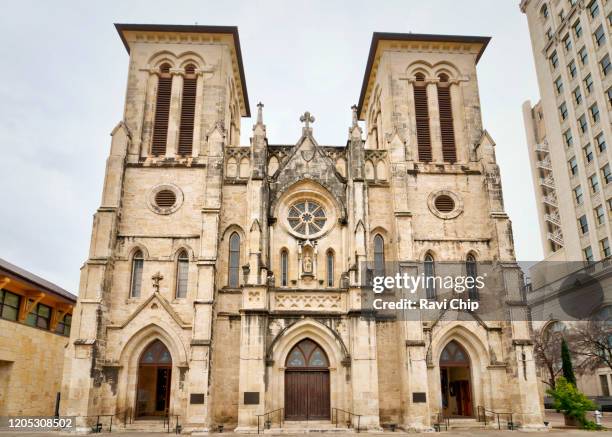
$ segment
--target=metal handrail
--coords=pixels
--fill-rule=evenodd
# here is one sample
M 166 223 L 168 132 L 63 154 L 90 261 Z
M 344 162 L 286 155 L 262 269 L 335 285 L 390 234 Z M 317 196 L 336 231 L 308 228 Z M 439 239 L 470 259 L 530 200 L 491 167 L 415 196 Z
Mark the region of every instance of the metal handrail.
M 357 419 L 357 425 L 356 432 L 359 433 L 360 431 L 360 419 L 362 415 L 358 414 L 338 408 L 332 408 L 332 424 L 335 424 L 336 428 L 338 427 L 338 412 L 342 412 L 344 416 L 348 414 L 348 419 L 346 423 L 347 424 L 347 428 L 351 425 L 353 425 L 353 418 L 356 417 Z
M 438 413 L 437 414 L 437 421 L 434 425 L 434 427 L 438 433 L 443 425 L 445 427 L 445 431 L 448 431 L 450 424 L 450 418 L 444 415 L 444 414 L 440 412 Z
M 284 408 L 280 408 L 278 409 L 267 412 L 265 412 L 262 414 L 256 415 L 257 419 L 257 434 L 261 433 L 260 432 L 260 417 L 264 417 L 263 425 L 262 428 L 262 432 L 268 425 L 268 430 L 269 428 L 268 423 L 271 427 L 272 421 L 266 418 L 270 417 L 276 413 L 279 413 L 279 427 L 283 428 L 282 427 L 284 420 Z
M 86 419 L 89 418 L 94 417 L 96 418 L 96 422 L 93 428 L 92 429 L 93 433 L 98 433 L 102 432 L 103 428 L 103 425 L 99 418 L 110 417 L 110 422 L 108 432 L 112 432 L 113 418 L 116 415 L 112 414 L 96 414 L 98 415 L 79 416 Z
M 485 428 L 487 424 L 487 420 L 486 413 L 489 413 L 497 417 L 498 430 L 501 430 L 501 425 L 500 416 L 509 416 L 509 420 L 506 421 L 509 429 L 514 429 L 513 414 L 512 412 L 498 412 L 489 410 L 482 406 L 478 406 L 477 409 L 478 422 L 484 422 Z
M 182 429 L 179 420 L 180 415 L 174 414 L 166 414 L 164 417 L 164 428 L 167 428 L 167 433 L 170 433 L 171 427 L 171 422 L 172 418 L 176 418 L 176 423 L 174 427 L 175 434 L 180 434 Z

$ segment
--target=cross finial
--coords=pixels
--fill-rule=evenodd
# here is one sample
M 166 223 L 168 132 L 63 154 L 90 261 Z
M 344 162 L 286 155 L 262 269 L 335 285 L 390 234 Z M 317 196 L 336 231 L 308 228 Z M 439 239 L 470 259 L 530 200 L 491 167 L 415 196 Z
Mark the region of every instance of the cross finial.
M 358 109 L 356 105 L 352 105 L 351 107 L 352 113 L 352 127 L 356 127 L 358 124 L 358 118 L 357 109 Z
M 257 105 L 258 110 L 257 115 L 257 124 L 263 124 L 263 115 L 262 110 L 264 106 L 264 104 L 260 102 Z
M 315 119 L 314 116 L 311 115 L 309 111 L 307 111 L 300 117 L 300 121 L 304 123 L 305 123 L 304 129 L 307 130 L 310 128 L 309 124 L 312 123 L 314 123 Z
M 152 276 L 153 283 L 153 287 L 155 290 L 155 292 L 159 293 L 160 283 L 160 281 L 164 279 L 164 278 L 159 271 Z

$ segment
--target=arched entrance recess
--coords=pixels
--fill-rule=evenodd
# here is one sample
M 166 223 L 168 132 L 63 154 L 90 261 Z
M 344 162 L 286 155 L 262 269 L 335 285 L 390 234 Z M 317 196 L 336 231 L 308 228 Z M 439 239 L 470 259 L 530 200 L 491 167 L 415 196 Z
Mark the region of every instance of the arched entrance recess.
M 296 344 L 291 350 L 287 357 L 285 367 L 285 420 L 325 420 L 330 418 L 330 387 L 329 360 L 323 349 L 315 342 L 307 338 Z
M 473 409 L 470 359 L 468 354 L 462 346 L 456 341 L 452 339 L 443 350 L 440 356 L 440 367 L 441 389 L 442 406 L 445 416 L 450 416 L 469 417 L 473 416 Z
M 136 400 L 136 417 L 142 418 L 166 415 L 169 409 L 171 388 L 171 380 L 172 360 L 170 352 L 164 344 L 159 340 L 154 340 L 143 352 L 139 360 L 137 389 Z

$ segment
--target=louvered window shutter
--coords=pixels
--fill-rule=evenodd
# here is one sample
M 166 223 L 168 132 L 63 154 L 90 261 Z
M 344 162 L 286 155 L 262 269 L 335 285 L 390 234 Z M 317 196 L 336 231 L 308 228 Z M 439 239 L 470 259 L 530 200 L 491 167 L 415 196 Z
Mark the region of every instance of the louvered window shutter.
M 157 94 L 155 113 L 152 144 L 151 150 L 153 155 L 165 155 L 166 151 L 170 105 L 172 81 L 172 77 L 169 72 L 169 64 L 164 64 L 161 68 L 161 73 L 159 79 Z
M 179 136 L 178 155 L 191 155 L 192 151 L 195 116 L 196 95 L 197 85 L 197 77 L 195 74 L 195 69 L 193 65 L 186 66 L 186 73 L 183 84 L 183 88 L 181 110 Z
M 453 118 L 451 102 L 450 89 L 446 78 L 442 79 L 437 88 L 438 92 L 438 99 L 440 119 L 440 123 L 442 147 L 443 160 L 447 162 L 456 162 L 457 158 L 456 153 L 455 137 L 453 123 Z
M 428 162 L 432 161 L 432 154 L 431 139 L 429 123 L 429 116 L 427 94 L 426 86 L 424 82 L 421 78 L 417 77 L 417 81 L 414 85 L 414 95 L 416 122 L 418 153 L 418 159 L 424 162 Z

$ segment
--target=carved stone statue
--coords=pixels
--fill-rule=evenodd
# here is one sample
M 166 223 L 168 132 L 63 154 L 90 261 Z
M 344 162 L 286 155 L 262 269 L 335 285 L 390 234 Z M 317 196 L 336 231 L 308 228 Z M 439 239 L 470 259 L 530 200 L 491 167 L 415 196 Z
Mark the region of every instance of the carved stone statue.
M 308 255 L 306 255 L 303 260 L 303 269 L 304 273 L 312 273 L 312 260 L 310 256 Z

